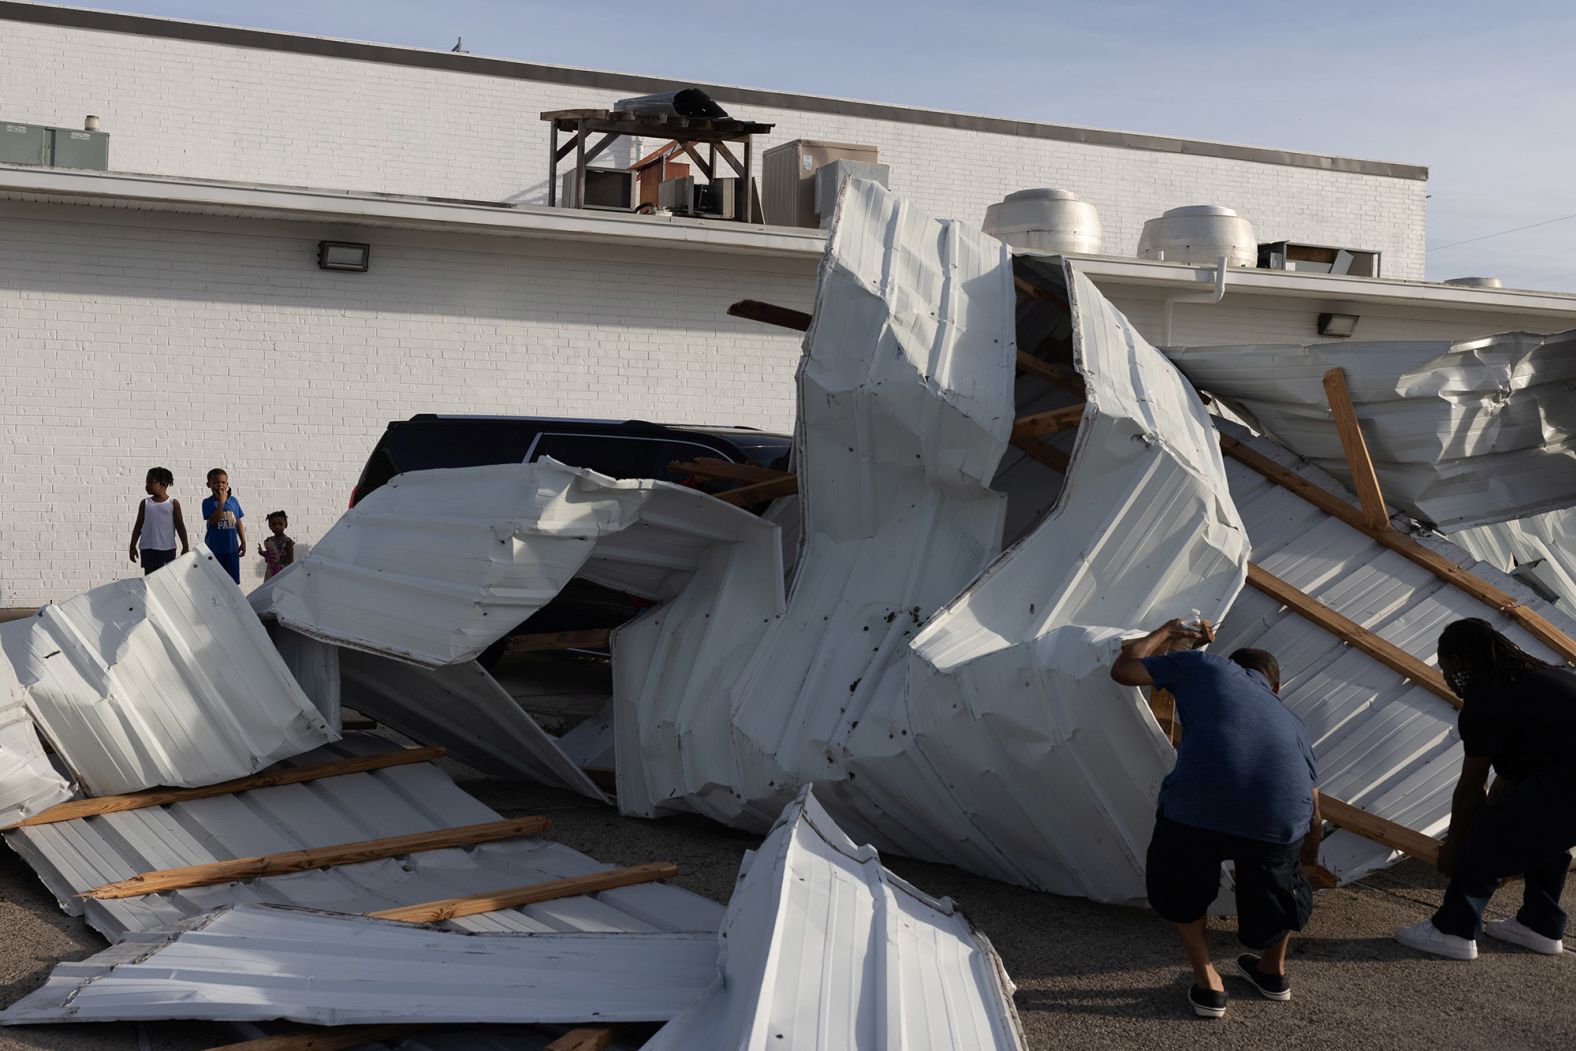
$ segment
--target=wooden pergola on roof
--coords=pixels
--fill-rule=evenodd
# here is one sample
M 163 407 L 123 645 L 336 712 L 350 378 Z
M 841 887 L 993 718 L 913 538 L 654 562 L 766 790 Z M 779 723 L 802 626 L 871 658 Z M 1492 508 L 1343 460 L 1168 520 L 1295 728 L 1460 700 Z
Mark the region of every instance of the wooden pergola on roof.
M 718 172 L 717 159 L 722 158 L 738 179 L 735 214 L 741 222 L 750 220 L 750 173 L 753 161 L 753 136 L 771 132 L 773 124 L 729 118 L 687 118 L 661 114 L 598 109 L 571 109 L 542 112 L 541 119 L 550 123 L 548 206 L 557 205 L 558 168 L 562 160 L 574 152 L 577 199 L 584 202 L 585 166 L 621 137 L 630 136 L 672 139 L 709 180 L 727 176 L 726 172 Z M 729 148 L 730 142 L 739 144 L 742 159 Z M 700 144 L 709 148 L 704 158 L 697 148 Z M 560 133 L 567 133 L 571 137 L 560 145 Z M 600 136 L 593 145 L 589 141 L 595 134 Z

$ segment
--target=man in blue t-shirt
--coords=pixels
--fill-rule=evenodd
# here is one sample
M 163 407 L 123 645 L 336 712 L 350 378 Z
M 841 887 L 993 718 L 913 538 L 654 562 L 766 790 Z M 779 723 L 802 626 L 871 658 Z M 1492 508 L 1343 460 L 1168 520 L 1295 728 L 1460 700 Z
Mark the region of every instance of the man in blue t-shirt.
M 1238 956 L 1239 969 L 1263 997 L 1284 1002 L 1292 997 L 1284 965 L 1291 932 L 1301 930 L 1311 914 L 1312 896 L 1301 865 L 1315 863 L 1322 833 L 1314 761 L 1306 728 L 1279 698 L 1279 667 L 1273 656 L 1263 650 L 1239 649 L 1228 659 L 1194 649 L 1206 641 L 1199 628 L 1174 620 L 1145 636 L 1128 641 L 1111 669 L 1111 678 L 1122 685 L 1161 687 L 1173 693 L 1183 733 L 1174 769 L 1161 784 L 1155 830 L 1146 859 L 1146 886 L 1151 907 L 1176 926 L 1196 979 L 1189 998 L 1196 1015 L 1221 1018 L 1227 1002 L 1223 984 L 1210 959 L 1205 930 L 1205 914 L 1218 892 L 1222 862 L 1234 864 L 1240 941 L 1254 951 Z

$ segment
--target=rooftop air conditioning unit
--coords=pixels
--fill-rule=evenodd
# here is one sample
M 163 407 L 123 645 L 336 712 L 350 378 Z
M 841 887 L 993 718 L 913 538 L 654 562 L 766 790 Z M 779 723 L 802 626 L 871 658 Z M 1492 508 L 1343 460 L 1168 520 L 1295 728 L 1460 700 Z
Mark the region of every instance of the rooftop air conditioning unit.
M 765 151 L 762 160 L 762 192 L 765 208 L 765 220 L 772 225 L 817 228 L 822 224 L 815 200 L 815 173 L 830 162 L 841 159 L 875 164 L 879 163 L 878 148 L 872 145 L 847 144 L 800 139 L 788 142 Z
M 732 219 L 736 217 L 737 178 L 719 178 L 707 183 L 697 183 L 693 177 L 686 176 L 664 181 L 659 188 L 659 205 L 677 215 L 717 219 Z
M 624 169 L 587 167 L 585 171 L 585 202 L 579 201 L 576 191 L 576 173 L 572 170 L 563 173 L 561 198 L 564 207 L 630 212 L 636 208 L 636 178 L 634 172 Z
M 1258 268 L 1376 278 L 1380 277 L 1380 251 L 1364 250 L 1282 241 L 1258 244 Z

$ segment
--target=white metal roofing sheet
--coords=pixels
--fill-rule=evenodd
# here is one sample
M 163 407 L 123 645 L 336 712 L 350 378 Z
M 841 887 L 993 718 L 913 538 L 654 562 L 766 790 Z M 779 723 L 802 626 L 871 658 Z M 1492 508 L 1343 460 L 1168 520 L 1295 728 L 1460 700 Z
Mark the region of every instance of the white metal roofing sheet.
M 1444 531 L 1527 516 L 1576 504 L 1576 330 L 1547 336 L 1507 333 L 1466 341 L 1364 342 L 1179 348 L 1167 353 L 1197 386 L 1214 394 L 1282 444 L 1347 482 L 1349 473 L 1321 380 L 1330 368 L 1342 367 L 1386 499 L 1428 524 Z
M 1323 791 L 1377 815 L 1433 836 L 1444 833 L 1461 756 L 1454 707 L 1262 593 L 1245 589 L 1219 627 L 1215 649 L 1224 653 L 1248 645 L 1273 652 L 1282 668 L 1282 698 L 1309 728 Z M 1251 537 L 1255 563 L 1429 665 L 1436 665 L 1437 636 L 1448 622 L 1463 617 L 1483 617 L 1532 653 L 1554 661 L 1559 658 L 1504 615 L 1235 461 L 1226 461 L 1234 500 Z M 1416 540 L 1504 590 L 1569 634 L 1576 635 L 1576 622 L 1517 581 L 1441 538 L 1417 533 Z M 1392 859 L 1388 849 L 1342 831 L 1324 842 L 1322 864 L 1344 881 L 1358 878 Z M 1335 480 L 1269 441 L 1223 423 L 1220 428 L 1319 487 L 1356 502 Z
M 1478 558 L 1527 581 L 1530 587 L 1555 600 L 1568 615 L 1576 616 L 1576 509 L 1566 508 L 1518 520 L 1464 529 L 1452 535 L 1452 539 Z
M 72 796 L 71 784 L 56 771 L 50 762 L 23 702 L 23 692 L 8 663 L 0 660 L 0 826 L 13 824 Z
M 566 788 L 604 803 L 610 800 L 487 670 L 474 661 L 431 669 L 381 656 L 347 649 L 339 653 L 338 661 L 348 701 L 355 710 L 419 742 L 444 746 L 452 757 L 485 773 Z
M 302 691 L 234 582 L 201 545 L 152 575 L 116 581 L 41 610 L 31 618 L 0 626 L 0 642 L 24 691 L 28 711 L 87 790 L 95 794 L 122 793 L 159 785 L 205 785 L 250 774 L 279 760 L 317 747 L 338 737 Z
M 1074 277 L 1079 361 L 1091 389 L 1067 492 L 1027 537 L 999 559 L 1005 497 L 990 488 L 1014 421 L 1015 295 L 1011 257 L 999 243 L 957 223 L 933 221 L 874 184 L 855 181 L 845 191 L 822 274 L 800 382 L 799 464 L 805 539 L 787 602 L 770 574 L 719 558 L 684 594 L 614 633 L 620 807 L 637 814 L 689 808 L 738 824 L 764 826 L 798 786 L 808 781 L 851 834 L 902 853 L 939 859 L 1030 886 L 1109 899 L 1141 897 L 1143 848 L 1171 750 L 1137 692 L 1112 685 L 1105 671 L 1121 630 L 1196 607 L 1217 619 L 1240 585 L 1247 554 L 1207 415 L 1186 382 L 1082 277 Z
M 716 951 L 713 935 L 666 933 L 482 933 L 444 930 L 392 921 L 256 904 L 229 906 L 170 933 L 139 933 L 86 960 L 58 965 L 45 985 L 0 1013 L 0 1024 L 166 1019 L 285 1020 L 331 1025 L 401 1022 L 502 1023 L 660 1021 L 676 1015 L 703 993 L 715 975 Z
M 346 513 L 306 558 L 251 593 L 255 610 L 296 630 L 339 645 L 397 656 L 428 666 L 468 661 L 530 617 L 576 576 L 649 598 L 666 599 L 684 587 L 707 546 L 750 530 L 754 516 L 695 491 L 666 483 L 641 480 L 620 481 L 544 459 L 531 463 L 413 472 L 397 476 Z
M 145 871 L 495 821 L 501 816 L 462 790 L 435 765 L 414 764 L 211 798 L 6 831 L 6 841 L 35 871 L 68 912 L 82 915 L 112 942 L 131 932 L 163 929 L 231 903 L 266 902 L 362 913 L 599 871 L 608 867 L 570 848 L 538 836 L 235 883 L 120 899 L 82 899 L 82 891 Z M 723 910 L 716 903 L 665 883 L 652 883 L 448 921 L 454 929 L 522 931 L 715 931 Z M 390 750 L 394 744 L 376 736 L 352 733 L 343 742 L 292 761 L 298 765 Z
M 949 900 L 929 897 L 884 869 L 874 848 L 854 844 L 805 789 L 787 808 L 762 846 L 746 859 L 719 937 L 720 973 L 710 991 L 643 1046 L 649 1051 L 803 1048 L 835 1048 L 841 1051 L 1021 1049 L 1025 1043 L 1012 1002 L 1013 986 L 990 943 Z

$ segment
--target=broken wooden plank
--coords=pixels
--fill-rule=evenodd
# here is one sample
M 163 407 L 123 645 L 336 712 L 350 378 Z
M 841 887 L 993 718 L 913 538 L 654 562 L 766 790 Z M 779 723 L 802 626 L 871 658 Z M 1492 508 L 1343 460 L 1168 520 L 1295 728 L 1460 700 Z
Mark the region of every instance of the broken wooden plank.
M 1015 441 L 1021 438 L 1041 438 L 1079 427 L 1085 406 L 1078 404 L 1018 418 L 1013 425 L 1012 437 Z
M 316 780 L 435 760 L 446 754 L 443 747 L 421 747 L 267 772 L 212 785 L 189 788 L 161 788 L 120 795 L 101 796 L 66 802 L 50 808 L 20 822 L 10 828 L 49 824 L 112 813 L 122 812 Z
M 80 896 L 98 899 L 118 899 L 337 866 L 425 851 L 462 847 L 513 838 L 545 831 L 552 824 L 545 817 L 531 816 L 391 837 L 152 871 L 87 890 Z
M 609 1027 L 580 1027 L 570 1030 L 547 1045 L 543 1051 L 603 1051 L 622 1038 L 636 1045 L 644 1042 L 637 1027 L 627 1026 Z
M 667 466 L 670 471 L 705 478 L 751 482 L 763 482 L 783 478 L 791 472 L 744 463 L 738 463 L 721 459 L 702 458 L 692 461 L 674 461 Z
M 510 638 L 506 646 L 507 652 L 515 653 L 578 649 L 603 649 L 607 648 L 612 628 L 598 628 L 559 632 L 521 635 Z
M 616 796 L 616 773 L 614 769 L 603 767 L 583 767 L 583 771 L 592 782 L 609 796 Z
M 1248 583 L 1298 614 L 1333 634 L 1338 638 L 1449 702 L 1453 707 L 1460 709 L 1463 703 L 1450 689 L 1440 672 L 1396 646 L 1255 564 L 1249 562 L 1247 577 Z
M 1576 662 L 1576 642 L 1534 611 L 1519 604 L 1515 598 L 1396 529 L 1370 527 L 1360 509 L 1233 438 L 1221 434 L 1220 441 L 1224 453 L 1270 480 L 1430 572 L 1440 579 L 1490 606 L 1517 623 L 1569 662 Z
M 727 309 L 728 315 L 803 332 L 809 329 L 813 317 L 809 313 L 755 300 L 741 300 L 730 305 Z
M 427 1024 L 386 1024 L 319 1028 L 302 1032 L 272 1036 L 214 1047 L 208 1051 L 346 1051 L 367 1045 L 395 1041 L 437 1027 Z
M 1379 817 L 1350 804 L 1320 792 L 1320 804 L 1323 817 L 1340 828 L 1433 865 L 1437 862 L 1439 842 L 1431 837 L 1395 822 Z
M 1344 370 L 1337 366 L 1324 374 L 1323 383 L 1352 479 L 1354 489 L 1359 499 L 1366 525 L 1371 529 L 1387 529 L 1390 523 L 1382 492 L 1347 385 Z
M 1081 396 L 1085 390 L 1085 384 L 1080 376 L 1061 367 L 1033 356 L 1019 349 L 1016 358 L 1016 365 L 1018 370 L 1046 381 L 1067 391 Z
M 717 499 L 741 507 L 745 507 L 798 493 L 798 480 L 796 475 L 786 474 L 779 478 L 744 486 L 712 495 Z
M 1036 437 L 1015 438 L 1010 441 L 1012 446 L 1056 471 L 1064 473 L 1068 470 L 1071 457 Z
M 534 883 L 506 889 L 369 912 L 367 916 L 411 923 L 432 923 L 483 913 L 594 893 L 672 878 L 678 875 L 678 866 L 668 862 L 641 865 Z

